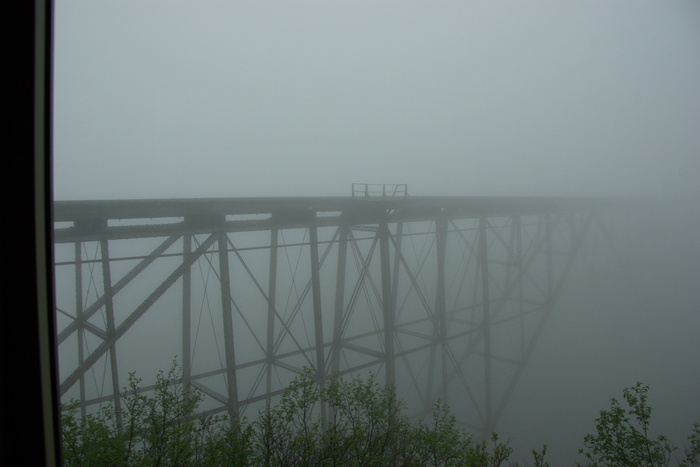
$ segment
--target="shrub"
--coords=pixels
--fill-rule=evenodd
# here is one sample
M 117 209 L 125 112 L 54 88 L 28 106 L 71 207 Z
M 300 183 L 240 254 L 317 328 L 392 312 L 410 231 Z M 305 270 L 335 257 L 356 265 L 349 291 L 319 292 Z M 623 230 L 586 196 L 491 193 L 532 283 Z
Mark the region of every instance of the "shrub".
M 129 390 L 122 395 L 122 407 L 118 409 L 111 405 L 107 405 L 94 414 L 89 414 L 82 418 L 78 416 L 78 402 L 72 401 L 62 407 L 62 437 L 64 463 L 69 466 L 96 465 L 247 465 L 249 429 L 231 429 L 226 416 L 197 418 L 196 413 L 203 396 L 196 389 L 184 387 L 180 382 L 181 378 L 178 366 L 174 363 L 166 376 L 162 371 L 157 374 L 155 387 L 151 396 L 145 395 L 140 388 L 141 379 L 130 373 L 129 378 Z
M 650 427 L 652 409 L 647 404 L 649 386 L 639 382 L 632 387 L 623 389 L 623 396 L 628 406 L 626 411 L 615 398 L 611 399 L 610 410 L 600 410 L 600 414 L 596 421 L 596 433 L 586 435 L 584 439 L 586 450 L 580 449 L 593 466 L 601 465 L 612 466 L 668 466 L 671 460 L 671 455 L 675 448 L 665 436 L 661 435 L 655 438 L 651 438 Z
M 244 420 L 232 425 L 226 416 L 198 418 L 196 412 L 203 397 L 196 389 L 182 386 L 179 367 L 174 362 L 168 374 L 159 371 L 153 392 L 147 395 L 140 388 L 141 380 L 132 373 L 129 377 L 129 385 L 122 395 L 122 408 L 117 410 L 109 404 L 95 413 L 79 418 L 77 402 L 63 406 L 62 430 L 65 465 L 242 465 L 297 466 L 321 465 L 378 466 L 398 465 L 411 466 L 447 466 L 498 467 L 511 455 L 512 450 L 494 434 L 490 442 L 475 443 L 470 435 L 456 428 L 456 422 L 447 405 L 440 401 L 434 404 L 431 421 L 412 425 L 405 414 L 403 405 L 397 398 L 393 388 L 381 386 L 372 379 L 332 377 L 322 389 L 318 387 L 313 370 L 308 369 L 289 385 L 278 404 L 262 410 L 254 423 L 248 425 Z

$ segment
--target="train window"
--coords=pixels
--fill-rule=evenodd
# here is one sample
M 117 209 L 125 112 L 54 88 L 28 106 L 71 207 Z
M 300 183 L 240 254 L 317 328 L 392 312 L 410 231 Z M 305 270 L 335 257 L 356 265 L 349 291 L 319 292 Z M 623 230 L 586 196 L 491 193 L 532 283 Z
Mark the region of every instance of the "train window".
M 518 458 L 543 441 L 554 446 L 554 464 L 574 464 L 582 427 L 596 416 L 594 404 L 620 392 L 629 378 L 674 381 L 689 405 L 698 380 L 663 364 L 700 352 L 689 331 L 698 320 L 682 311 L 697 305 L 692 279 L 698 279 L 697 246 L 689 236 L 699 222 L 680 202 L 642 210 L 628 199 L 671 197 L 698 199 L 700 179 L 697 84 L 700 80 L 698 8 L 687 3 L 590 1 L 567 4 L 548 1 L 408 2 L 357 0 L 351 2 L 55 0 L 53 92 L 53 236 L 58 390 L 62 403 L 72 403 L 77 418 L 124 406 L 133 394 L 129 376 L 135 372 L 145 395 L 153 395 L 174 361 L 177 378 L 203 397 L 197 412 L 242 420 L 275 403 L 293 379 L 311 369 L 321 388 L 335 375 L 371 375 L 378 384 L 395 385 L 413 420 L 420 419 L 438 397 L 454 403 L 459 421 L 479 437 L 496 429 L 514 440 Z M 670 412 L 688 423 L 689 406 Z M 660 397 L 672 407 L 671 387 L 665 386 Z M 642 298 L 658 287 L 657 301 Z M 625 368 L 609 355 L 626 356 Z M 652 302 L 665 310 L 660 320 Z

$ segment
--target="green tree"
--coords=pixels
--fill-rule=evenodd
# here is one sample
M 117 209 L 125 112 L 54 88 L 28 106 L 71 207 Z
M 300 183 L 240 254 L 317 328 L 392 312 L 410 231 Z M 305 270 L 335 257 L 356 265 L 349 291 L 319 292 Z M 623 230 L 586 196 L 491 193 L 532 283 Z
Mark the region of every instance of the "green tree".
M 468 451 L 466 461 L 464 465 L 471 467 L 497 467 L 503 464 L 510 456 L 513 450 L 507 443 L 503 443 L 499 441 L 499 437 L 496 433 L 492 433 L 491 439 L 492 447 L 489 451 L 487 440 L 484 440 L 474 446 L 474 448 Z
M 358 466 L 440 466 L 497 467 L 507 460 L 513 451 L 494 434 L 490 442 L 474 443 L 471 436 L 456 428 L 456 422 L 447 405 L 440 401 L 434 404 L 431 421 L 411 425 L 393 388 L 381 386 L 372 378 L 331 378 L 322 389 L 318 386 L 314 371 L 308 368 L 288 386 L 278 403 L 261 411 L 257 420 L 249 425 L 244 420 L 232 426 L 225 416 L 199 418 L 196 414 L 203 397 L 197 390 L 182 386 L 179 367 L 174 363 L 168 373 L 158 372 L 152 392 L 141 391 L 141 380 L 132 373 L 122 396 L 122 408 L 118 411 L 110 405 L 82 418 L 77 415 L 78 405 L 74 402 L 64 407 L 62 434 L 66 465 L 175 465 Z M 327 418 L 322 417 L 322 406 L 326 408 Z
M 690 442 L 690 446 L 685 450 L 686 458 L 679 464 L 683 467 L 691 467 L 700 466 L 700 423 L 695 423 L 691 435 L 687 438 Z
M 421 465 L 439 466 L 466 465 L 472 439 L 471 436 L 457 429 L 455 416 L 450 413 L 450 409 L 441 399 L 434 404 L 432 411 L 432 419 L 428 424 L 420 420 L 417 427 L 413 433 L 413 440 L 412 444 L 416 459 Z
M 417 465 L 442 466 L 489 467 L 498 467 L 509 458 L 513 450 L 506 443 L 500 442 L 497 434 L 493 433 L 490 439 L 492 446 L 489 450 L 489 443 L 485 440 L 474 444 L 472 436 L 456 427 L 456 417 L 450 413 L 450 407 L 439 399 L 434 405 L 432 411 L 432 417 L 429 423 L 419 421 L 417 427 L 412 430 L 411 448 L 414 454 L 412 460 L 417 462 Z
M 318 441 L 322 434 L 323 429 L 317 406 L 320 400 L 320 393 L 316 384 L 313 370 L 307 369 L 304 374 L 296 378 L 286 389 L 277 405 L 268 407 L 261 411 L 258 418 L 253 424 L 253 459 L 255 464 L 266 465 L 315 465 L 319 462 L 320 448 Z
M 548 445 L 544 444 L 541 451 L 531 450 L 533 455 L 535 463 L 535 467 L 549 467 L 549 463 L 545 460 L 545 456 L 547 451 Z
M 513 451 L 494 434 L 491 447 L 485 442 L 473 443 L 471 436 L 456 428 L 456 422 L 447 405 L 440 401 L 434 405 L 431 422 L 419 422 L 416 427 L 410 423 L 392 387 L 380 386 L 371 376 L 366 379 L 355 377 L 348 380 L 337 377 L 331 378 L 322 390 L 317 387 L 314 371 L 308 369 L 291 383 L 277 405 L 263 410 L 253 425 L 253 460 L 256 465 L 280 466 L 307 465 L 380 466 L 400 465 L 411 466 L 453 466 L 495 467 L 502 464 Z M 328 420 L 321 420 L 320 404 L 326 404 Z
M 135 466 L 181 465 L 186 466 L 237 466 L 254 465 L 277 466 L 442 466 L 497 467 L 509 459 L 513 450 L 494 433 L 489 441 L 474 442 L 471 436 L 456 426 L 456 420 L 445 403 L 439 400 L 432 408 L 432 419 L 411 425 L 393 388 L 379 385 L 373 378 L 331 378 L 321 390 L 317 384 L 315 372 L 308 368 L 288 386 L 278 403 L 261 411 L 257 420 L 249 426 L 244 419 L 232 425 L 227 416 L 197 417 L 197 410 L 204 397 L 196 389 L 182 386 L 179 366 L 174 362 L 168 373 L 158 372 L 153 390 L 147 393 L 141 390 L 141 379 L 130 373 L 128 386 L 121 395 L 123 403 L 119 412 L 111 405 L 79 418 L 77 401 L 66 404 L 62 412 L 63 453 L 66 465 Z M 613 397 L 610 409 L 601 411 L 596 421 L 596 433 L 585 435 L 583 452 L 592 466 L 668 466 L 675 448 L 665 436 L 652 437 L 650 431 L 651 409 L 648 404 L 648 385 L 639 383 L 623 390 L 626 409 Z M 696 423 L 688 439 L 690 443 L 678 465 L 684 467 L 700 467 L 700 424 Z M 536 467 L 549 467 L 545 459 L 547 444 L 540 451 L 532 450 Z M 326 408 L 327 420 L 322 418 L 322 406 Z
M 670 464 L 671 455 L 675 448 L 663 434 L 653 439 L 650 432 L 650 425 L 652 409 L 647 405 L 649 386 L 639 382 L 632 387 L 623 389 L 623 395 L 628 407 L 626 411 L 615 398 L 611 399 L 610 410 L 600 410 L 600 414 L 596 421 L 596 432 L 592 434 L 587 434 L 584 438 L 585 449 L 580 450 L 593 466 L 603 465 L 610 466 L 666 466 Z
M 203 396 L 198 391 L 182 386 L 179 368 L 174 362 L 168 373 L 158 372 L 153 392 L 147 395 L 140 389 L 141 379 L 130 373 L 128 387 L 122 395 L 122 408 L 116 409 L 110 404 L 93 414 L 80 418 L 77 413 L 78 405 L 75 400 L 63 407 L 62 418 L 63 456 L 67 466 L 98 465 L 246 465 L 247 461 L 250 432 L 249 428 L 231 429 L 225 416 L 197 418 L 196 413 Z M 120 428 L 116 422 L 120 417 L 122 421 Z
M 89 414 L 82 418 L 78 416 L 78 403 L 73 401 L 63 407 L 61 419 L 63 456 L 65 464 L 70 466 L 93 465 L 119 465 L 124 458 L 124 447 L 120 436 L 111 420 L 111 413 L 109 408 L 104 408 L 94 414 Z
M 334 463 L 340 461 L 354 465 L 391 465 L 398 459 L 405 457 L 407 450 L 406 446 L 410 424 L 403 411 L 403 405 L 398 401 L 393 387 L 381 386 L 371 377 L 364 379 L 356 377 L 346 380 L 336 377 L 328 382 L 322 394 L 323 401 L 328 405 L 331 417 L 324 443 L 331 454 L 328 458 Z

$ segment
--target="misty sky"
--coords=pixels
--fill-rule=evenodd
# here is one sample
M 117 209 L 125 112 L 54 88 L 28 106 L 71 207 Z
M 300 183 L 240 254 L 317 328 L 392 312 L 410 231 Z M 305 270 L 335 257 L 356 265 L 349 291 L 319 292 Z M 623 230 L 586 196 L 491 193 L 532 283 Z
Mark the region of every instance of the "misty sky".
M 55 14 L 54 119 L 55 199 L 349 195 L 351 182 L 408 183 L 412 195 L 582 195 L 635 194 L 700 196 L 700 3 L 692 1 L 645 0 L 529 1 L 140 1 L 57 0 Z

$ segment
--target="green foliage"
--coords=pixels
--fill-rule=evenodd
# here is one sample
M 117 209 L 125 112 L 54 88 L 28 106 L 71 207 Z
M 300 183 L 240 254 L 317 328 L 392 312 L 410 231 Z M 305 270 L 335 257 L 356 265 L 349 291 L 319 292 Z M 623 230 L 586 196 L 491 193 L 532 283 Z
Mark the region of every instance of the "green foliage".
M 110 410 L 104 408 L 95 414 L 89 414 L 82 418 L 77 417 L 78 406 L 77 402 L 72 402 L 63 408 L 61 420 L 62 426 L 62 440 L 64 461 L 66 465 L 118 465 L 124 458 L 124 452 L 122 440 L 110 418 Z
M 167 465 L 246 465 L 249 432 L 237 429 L 232 431 L 225 417 L 195 418 L 196 412 L 202 397 L 200 393 L 181 384 L 178 366 L 174 363 L 167 375 L 159 371 L 152 396 L 146 396 L 140 389 L 141 380 L 132 372 L 129 376 L 129 390 L 122 395 L 122 408 L 118 410 L 109 404 L 95 414 L 78 417 L 78 403 L 74 401 L 62 408 L 62 430 L 64 463 L 69 466 L 96 465 L 146 465 L 150 466 Z
M 403 413 L 403 407 L 397 399 L 393 388 L 379 386 L 371 377 L 366 380 L 355 377 L 348 381 L 336 377 L 331 379 L 324 389 L 322 395 L 322 401 L 328 405 L 330 415 L 325 436 L 321 441 L 327 458 L 334 463 L 339 462 L 346 465 L 390 465 L 397 459 L 405 457 L 407 448 L 410 425 L 407 418 Z
M 334 377 L 320 390 L 316 384 L 314 371 L 308 370 L 289 386 L 278 405 L 264 410 L 253 424 L 254 442 L 252 459 L 255 465 L 281 466 L 306 465 L 379 466 L 397 465 L 418 466 L 464 466 L 495 467 L 502 464 L 513 451 L 507 445 L 498 442 L 498 437 L 494 435 L 492 448 L 485 442 L 474 444 L 471 437 L 455 426 L 456 422 L 447 405 L 440 401 L 433 406 L 432 421 L 413 426 L 404 413 L 404 407 L 397 399 L 393 388 L 380 386 L 371 377 L 365 380 L 356 377 L 349 380 Z M 325 423 L 322 417 L 323 409 L 328 414 Z
M 489 452 L 487 440 L 484 440 L 479 443 L 469 453 L 465 465 L 472 467 L 498 467 L 509 458 L 512 453 L 513 449 L 509 447 L 506 443 L 499 442 L 499 438 L 496 433 L 492 433 L 491 440 L 493 447 Z
M 473 443 L 471 436 L 456 428 L 456 422 L 447 405 L 440 401 L 433 406 L 432 421 L 412 425 L 404 413 L 404 408 L 392 388 L 381 386 L 371 378 L 330 379 L 322 389 L 318 387 L 313 370 L 307 370 L 289 385 L 278 404 L 261 411 L 257 420 L 248 426 L 243 420 L 232 429 L 225 417 L 196 418 L 196 412 L 203 395 L 181 384 L 178 368 L 174 363 L 167 375 L 160 373 L 150 396 L 143 393 L 139 387 L 141 380 L 131 373 L 128 388 L 122 396 L 122 408 L 118 413 L 111 405 L 82 418 L 77 415 L 78 404 L 74 402 L 63 408 L 63 444 L 65 465 L 256 465 L 279 466 L 339 465 L 348 466 L 425 465 L 494 467 L 502 464 L 513 451 L 493 435 L 491 446 L 485 442 Z
M 277 406 L 268 408 L 261 412 L 258 419 L 253 423 L 253 437 L 255 447 L 253 457 L 255 464 L 268 465 L 312 465 L 317 464 L 319 457 L 319 448 L 316 441 L 323 433 L 321 420 L 315 412 L 320 398 L 320 393 L 315 382 L 314 375 L 311 370 L 307 370 L 305 374 L 293 381 L 286 390 Z
M 601 410 L 599 416 L 596 420 L 596 433 L 586 435 L 584 439 L 586 450 L 579 451 L 585 455 L 592 465 L 629 466 L 666 466 L 670 464 L 671 455 L 675 448 L 665 436 L 661 435 L 654 439 L 650 435 L 650 422 L 652 409 L 647 404 L 649 386 L 639 382 L 632 387 L 623 389 L 623 395 L 628 407 L 626 411 L 615 398 L 611 399 L 611 405 L 609 410 Z
M 108 405 L 93 413 L 80 418 L 76 401 L 62 407 L 62 434 L 65 465 L 138 466 L 180 465 L 185 466 L 237 466 L 254 465 L 277 466 L 443 466 L 498 467 L 508 460 L 514 451 L 494 433 L 489 440 L 476 441 L 463 430 L 457 428 L 455 418 L 442 400 L 435 403 L 430 420 L 411 425 L 393 388 L 381 386 L 371 378 L 331 379 L 320 388 L 313 370 L 308 369 L 290 384 L 277 404 L 261 411 L 257 420 L 250 425 L 243 420 L 232 424 L 226 415 L 214 417 L 197 417 L 197 410 L 204 397 L 196 390 L 182 385 L 179 369 L 174 362 L 168 373 L 159 372 L 153 390 L 147 394 L 140 389 L 141 380 L 132 373 L 121 399 L 120 410 Z M 627 410 L 614 398 L 609 409 L 601 411 L 596 421 L 596 432 L 584 438 L 585 449 L 580 450 L 592 466 L 668 466 L 675 448 L 665 436 L 650 437 L 651 409 L 648 405 L 648 386 L 639 383 L 623 391 Z M 689 438 L 690 445 L 679 465 L 683 467 L 700 466 L 700 424 L 696 423 Z M 545 460 L 547 444 L 540 451 L 532 450 L 535 467 L 550 467 Z
M 412 447 L 414 455 L 413 460 L 417 461 L 417 465 L 444 466 L 491 467 L 498 467 L 509 458 L 513 450 L 505 443 L 500 442 L 497 434 L 493 433 L 490 439 L 493 448 L 489 449 L 489 443 L 485 440 L 474 444 L 472 436 L 463 430 L 457 429 L 455 416 L 451 415 L 449 407 L 439 399 L 433 407 L 430 425 L 420 421 L 413 433 Z
M 365 381 L 358 378 L 347 381 L 333 377 L 322 390 L 318 388 L 313 371 L 308 370 L 290 384 L 277 406 L 263 410 L 254 425 L 255 451 L 254 459 L 256 464 L 265 465 L 390 465 L 402 456 L 403 444 L 409 425 L 392 390 L 381 388 L 370 379 Z M 328 414 L 324 425 L 322 414 L 323 409 Z
M 687 438 L 690 442 L 690 446 L 685 450 L 686 458 L 679 464 L 683 467 L 693 467 L 700 466 L 700 423 L 695 423 L 691 435 Z
M 420 421 L 418 427 L 414 430 L 412 446 L 415 458 L 419 464 L 434 466 L 464 465 L 468 464 L 468 456 L 473 449 L 471 445 L 472 438 L 467 434 L 456 429 L 456 419 L 450 412 L 449 407 L 440 400 L 433 407 L 431 424 Z
M 544 444 L 541 451 L 532 450 L 532 452 L 534 459 L 535 463 L 535 467 L 549 467 L 549 463 L 545 461 L 545 457 L 547 449 L 547 445 L 545 444 Z

